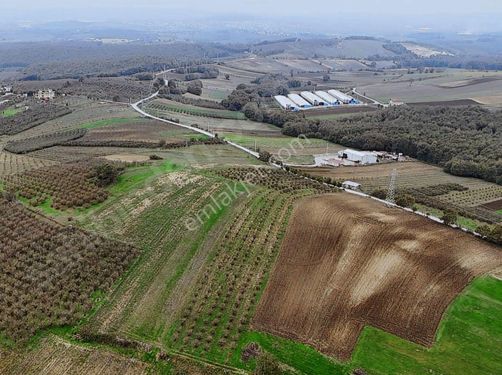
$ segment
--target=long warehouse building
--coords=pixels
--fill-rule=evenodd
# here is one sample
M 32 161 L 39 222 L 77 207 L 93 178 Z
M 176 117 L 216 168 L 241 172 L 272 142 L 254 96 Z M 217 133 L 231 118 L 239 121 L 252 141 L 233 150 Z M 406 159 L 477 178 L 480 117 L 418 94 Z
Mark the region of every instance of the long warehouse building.
M 345 104 L 357 104 L 359 103 L 356 99 L 337 90 L 336 90 L 333 89 L 328 91 L 329 94 L 340 101 L 341 102 Z
M 339 105 L 340 103 L 340 101 L 327 93 L 328 92 L 322 91 L 316 91 L 313 93 L 325 101 L 327 104 L 332 105 Z
M 315 106 L 323 106 L 328 104 L 321 98 L 311 92 L 307 91 L 302 91 L 300 95 L 306 100 Z
M 279 95 L 274 97 L 276 101 L 280 104 L 282 108 L 289 110 L 296 111 L 299 109 L 298 106 L 292 100 L 285 96 Z
M 302 108 L 309 108 L 313 106 L 298 94 L 290 94 L 289 93 L 288 98 L 299 107 Z

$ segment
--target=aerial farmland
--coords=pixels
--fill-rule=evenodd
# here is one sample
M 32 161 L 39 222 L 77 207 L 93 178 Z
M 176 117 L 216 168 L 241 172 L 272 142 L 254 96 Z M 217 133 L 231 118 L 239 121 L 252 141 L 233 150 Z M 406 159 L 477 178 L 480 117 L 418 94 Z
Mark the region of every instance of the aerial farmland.
M 210 4 L 121 3 L 120 10 L 106 2 L 29 4 L 22 11 L 0 4 L 5 25 L 0 25 L 0 369 L 0 374 L 255 375 L 489 375 L 502 373 L 502 54 L 497 5 L 450 3 L 447 12 L 442 4 L 427 1 L 414 6 L 418 24 L 400 3 L 375 5 L 365 0 L 357 4 L 241 3 L 218 0 Z M 467 23 L 458 9 L 474 14 L 485 10 L 485 23 L 472 14 Z M 433 9 L 438 17 L 424 16 Z

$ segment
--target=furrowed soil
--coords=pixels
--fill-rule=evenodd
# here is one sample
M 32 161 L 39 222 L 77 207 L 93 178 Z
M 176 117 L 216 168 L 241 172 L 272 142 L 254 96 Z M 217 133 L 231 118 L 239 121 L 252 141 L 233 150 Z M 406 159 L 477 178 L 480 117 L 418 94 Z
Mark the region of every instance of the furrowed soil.
M 402 211 L 385 207 L 374 201 L 344 194 L 337 194 L 303 199 L 296 206 L 274 270 L 253 320 L 254 328 L 306 343 L 325 353 L 343 360 L 349 359 L 364 326 L 371 325 L 413 342 L 430 347 L 434 342 L 437 328 L 447 307 L 475 276 L 488 272 L 502 265 L 502 254 L 499 249 L 466 234 Z

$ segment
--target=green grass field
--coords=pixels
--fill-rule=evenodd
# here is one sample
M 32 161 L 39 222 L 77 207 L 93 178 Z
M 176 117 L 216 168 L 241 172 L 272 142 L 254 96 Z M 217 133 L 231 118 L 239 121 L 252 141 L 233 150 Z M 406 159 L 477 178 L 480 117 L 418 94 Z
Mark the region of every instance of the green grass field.
M 5 118 L 14 116 L 18 113 L 22 112 L 23 110 L 20 108 L 14 108 L 10 107 L 12 108 L 7 108 L 0 112 L 0 117 L 1 117 Z
M 404 340 L 374 328 L 367 327 L 363 332 L 353 356 L 353 364 L 367 369 L 373 374 L 470 374 L 474 375 L 483 374 L 502 374 L 502 324 L 502 281 L 493 278 L 485 277 L 476 280 L 457 298 L 447 311 L 438 331 L 437 341 L 433 347 L 428 349 Z
M 112 125 L 133 123 L 141 119 L 140 117 L 127 117 L 123 118 L 112 118 L 100 120 L 84 123 L 79 127 L 91 130 L 89 129 L 94 129 Z
M 341 363 L 323 355 L 306 345 L 263 333 L 251 331 L 242 336 L 239 345 L 232 358 L 232 364 L 237 367 L 252 369 L 254 362 L 243 363 L 240 358 L 240 352 L 248 343 L 257 342 L 264 349 L 273 355 L 281 362 L 304 374 L 348 374 L 353 368 L 363 368 L 370 374 L 386 375 L 391 374 L 413 375 L 418 374 L 461 374 L 465 375 L 498 374 L 502 373 L 502 353 L 501 349 L 502 325 L 502 281 L 489 277 L 483 277 L 476 280 L 460 295 L 456 299 L 447 311 L 438 331 L 436 343 L 429 349 L 372 327 L 366 327 L 363 331 L 350 362 Z

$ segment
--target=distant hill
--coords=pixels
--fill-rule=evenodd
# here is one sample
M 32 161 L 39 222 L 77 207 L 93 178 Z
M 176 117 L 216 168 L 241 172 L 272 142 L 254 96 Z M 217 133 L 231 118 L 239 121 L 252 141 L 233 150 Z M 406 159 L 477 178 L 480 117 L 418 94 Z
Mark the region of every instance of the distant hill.
M 257 44 L 252 46 L 252 52 L 265 56 L 283 57 L 300 58 L 309 57 L 354 58 L 359 59 L 366 58 L 378 55 L 382 57 L 392 58 L 396 53 L 383 47 L 390 42 L 386 40 L 368 37 L 349 37 L 347 38 L 319 39 L 292 39 L 262 43 Z

